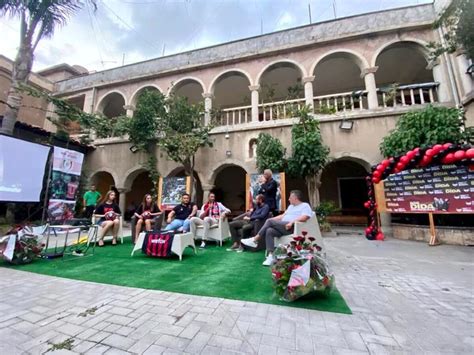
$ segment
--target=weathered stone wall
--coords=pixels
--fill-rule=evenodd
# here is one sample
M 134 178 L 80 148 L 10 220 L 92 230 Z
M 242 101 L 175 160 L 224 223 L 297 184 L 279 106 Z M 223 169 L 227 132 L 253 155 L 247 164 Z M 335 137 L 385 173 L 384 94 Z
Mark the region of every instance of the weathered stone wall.
M 444 244 L 474 246 L 474 228 L 448 227 L 436 227 L 436 235 L 438 241 Z M 428 243 L 431 237 L 429 226 L 410 225 L 396 224 L 392 224 L 393 237 L 397 239 L 420 241 Z

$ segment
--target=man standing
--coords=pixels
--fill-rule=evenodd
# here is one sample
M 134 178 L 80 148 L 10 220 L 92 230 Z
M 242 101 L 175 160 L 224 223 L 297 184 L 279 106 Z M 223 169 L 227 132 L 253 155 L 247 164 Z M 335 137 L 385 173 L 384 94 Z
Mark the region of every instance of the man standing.
M 311 218 L 313 212 L 309 204 L 302 201 L 302 193 L 298 190 L 294 190 L 290 192 L 289 201 L 290 205 L 284 214 L 268 219 L 255 237 L 241 240 L 242 244 L 255 248 L 260 238 L 265 238 L 266 248 L 268 255 L 266 259 L 263 263 L 264 266 L 271 266 L 274 260 L 273 253 L 275 248 L 274 239 L 275 237 L 279 237 L 293 233 L 295 222 L 304 222 Z
M 265 169 L 263 175 L 266 181 L 261 185 L 258 194 L 263 194 L 266 202 L 267 203 L 271 211 L 274 215 L 277 207 L 276 202 L 276 196 L 278 188 L 278 184 L 273 178 L 273 172 L 269 169 Z
M 190 195 L 186 193 L 182 195 L 181 204 L 175 206 L 168 216 L 167 223 L 168 223 L 164 231 L 169 231 L 171 230 L 176 231 L 189 232 L 190 228 L 190 220 L 196 215 L 197 211 L 197 206 L 192 202 L 190 202 Z
M 232 247 L 226 250 L 233 251 L 242 252 L 241 239 L 249 237 L 253 230 L 259 230 L 267 219 L 270 210 L 268 205 L 265 202 L 264 195 L 260 194 L 256 196 L 256 205 L 255 209 L 251 211 L 250 216 L 244 216 L 243 219 L 233 221 L 229 223 L 229 227 L 233 243 Z
M 97 191 L 96 192 L 96 187 L 93 183 L 90 187 L 90 190 L 85 193 L 83 197 L 83 209 L 84 213 L 87 218 L 91 218 L 94 211 L 96 207 L 97 203 L 100 199 L 101 198 L 101 194 Z
M 206 244 L 205 241 L 207 237 L 209 230 L 211 226 L 219 223 L 219 219 L 226 216 L 231 211 L 225 207 L 222 203 L 215 201 L 215 194 L 211 191 L 208 196 L 208 202 L 204 204 L 199 212 L 198 217 L 191 218 L 190 225 L 190 230 L 194 237 L 196 237 L 196 232 L 198 224 L 204 226 L 203 236 L 200 248 L 205 248 Z

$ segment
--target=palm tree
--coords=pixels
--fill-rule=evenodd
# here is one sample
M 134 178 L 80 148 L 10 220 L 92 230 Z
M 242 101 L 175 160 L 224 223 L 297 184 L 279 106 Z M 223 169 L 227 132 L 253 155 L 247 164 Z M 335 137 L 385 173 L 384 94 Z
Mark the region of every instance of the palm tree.
M 14 17 L 20 18 L 20 44 L 16 58 L 13 66 L 12 81 L 7 98 L 6 107 L 0 132 L 11 135 L 13 132 L 15 124 L 22 101 L 21 86 L 26 84 L 29 75 L 31 71 L 34 58 L 34 52 L 41 39 L 45 37 L 51 37 L 56 26 L 60 25 L 64 25 L 69 17 L 85 5 L 84 1 L 76 0 L 0 0 L 0 16 L 7 15 Z M 96 0 L 85 0 L 89 3 L 96 9 Z

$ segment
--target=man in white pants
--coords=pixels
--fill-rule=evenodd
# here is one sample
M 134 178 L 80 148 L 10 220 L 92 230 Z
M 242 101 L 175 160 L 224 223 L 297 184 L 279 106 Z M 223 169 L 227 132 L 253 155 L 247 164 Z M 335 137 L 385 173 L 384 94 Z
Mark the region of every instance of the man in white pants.
M 196 236 L 196 230 L 198 225 L 204 225 L 204 231 L 202 240 L 200 248 L 205 248 L 206 244 L 205 241 L 207 237 L 210 227 L 218 223 L 220 218 L 230 213 L 230 210 L 225 207 L 222 203 L 215 201 L 215 193 L 210 192 L 208 196 L 208 202 L 204 204 L 198 214 L 199 217 L 195 217 L 191 218 L 190 223 L 190 229 L 192 234 L 195 239 Z

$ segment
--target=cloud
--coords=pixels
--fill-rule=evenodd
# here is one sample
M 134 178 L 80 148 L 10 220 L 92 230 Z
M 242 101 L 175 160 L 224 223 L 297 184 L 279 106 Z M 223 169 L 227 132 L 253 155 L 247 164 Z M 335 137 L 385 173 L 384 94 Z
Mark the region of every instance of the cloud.
M 79 64 L 90 70 L 101 70 L 122 65 L 123 55 L 127 64 L 161 56 L 164 50 L 167 55 L 267 33 L 279 30 L 309 24 L 309 3 L 312 21 L 317 22 L 334 18 L 333 0 L 239 0 L 106 0 L 98 2 L 98 10 L 94 13 L 87 9 L 83 9 L 70 19 L 66 26 L 57 29 L 52 39 L 43 39 L 37 49 L 34 70 L 39 70 L 58 63 Z M 380 10 L 381 8 L 396 7 L 426 2 L 431 0 L 336 0 L 336 12 L 339 17 Z M 6 34 L 0 43 L 0 53 L 11 58 L 15 57 L 19 38 L 18 21 L 1 18 L 0 23 L 1 34 Z

